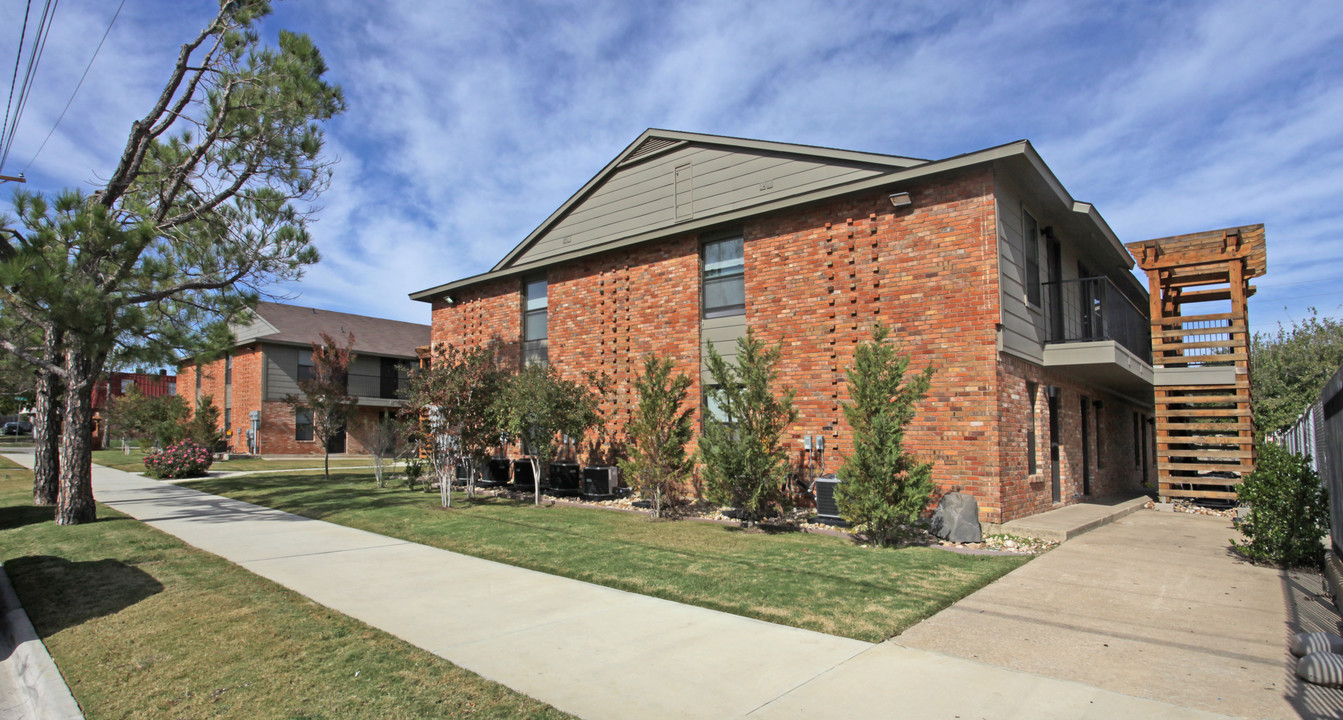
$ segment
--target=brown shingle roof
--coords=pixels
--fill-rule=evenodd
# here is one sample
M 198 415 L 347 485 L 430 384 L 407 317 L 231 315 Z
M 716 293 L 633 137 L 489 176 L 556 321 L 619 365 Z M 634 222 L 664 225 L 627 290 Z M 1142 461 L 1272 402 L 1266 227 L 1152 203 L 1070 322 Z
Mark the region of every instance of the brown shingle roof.
M 430 344 L 430 326 L 426 325 L 270 302 L 258 302 L 252 322 L 233 327 L 239 345 L 259 341 L 305 346 L 321 342 L 320 334 L 324 332 L 343 344 L 343 336 L 352 332 L 355 338 L 354 351 L 361 354 L 416 358 L 415 348 Z

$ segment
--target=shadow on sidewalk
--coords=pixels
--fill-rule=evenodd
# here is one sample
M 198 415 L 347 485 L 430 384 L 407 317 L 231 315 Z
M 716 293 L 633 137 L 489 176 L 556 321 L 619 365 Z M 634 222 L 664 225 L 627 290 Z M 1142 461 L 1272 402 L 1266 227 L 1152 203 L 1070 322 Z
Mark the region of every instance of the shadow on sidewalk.
M 162 591 L 163 585 L 148 572 L 114 559 L 74 562 L 61 557 L 43 555 L 18 557 L 5 562 L 4 567 L 26 612 L 39 635 L 46 638 L 66 628 L 79 625 L 91 619 L 114 614 Z
M 1299 632 L 1326 632 L 1343 635 L 1343 622 L 1328 593 L 1321 575 L 1309 572 L 1282 571 L 1280 575 L 1287 616 L 1287 639 Z M 1327 718 L 1343 720 L 1343 690 L 1319 686 L 1304 682 L 1295 676 L 1296 659 L 1287 650 L 1284 641 L 1285 671 L 1284 696 L 1302 718 Z

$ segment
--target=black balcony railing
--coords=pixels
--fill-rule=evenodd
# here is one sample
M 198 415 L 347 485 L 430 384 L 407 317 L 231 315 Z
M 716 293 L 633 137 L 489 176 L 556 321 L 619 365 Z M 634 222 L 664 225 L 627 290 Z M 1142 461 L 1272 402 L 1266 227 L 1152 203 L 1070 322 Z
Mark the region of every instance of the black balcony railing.
M 1050 342 L 1059 343 L 1105 341 L 1117 342 L 1145 362 L 1151 363 L 1151 330 L 1149 317 L 1141 310 L 1106 277 L 1100 276 L 1043 283 L 1048 291 Z

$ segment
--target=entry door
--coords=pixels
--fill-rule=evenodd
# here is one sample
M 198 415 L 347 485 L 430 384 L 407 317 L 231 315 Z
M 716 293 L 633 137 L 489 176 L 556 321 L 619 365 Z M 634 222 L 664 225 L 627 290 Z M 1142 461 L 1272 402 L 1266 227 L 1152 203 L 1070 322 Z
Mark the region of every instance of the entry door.
M 1092 479 L 1090 457 L 1090 422 L 1091 404 L 1088 398 L 1081 397 L 1081 431 L 1083 474 L 1083 494 L 1089 496 L 1091 492 L 1091 483 Z
M 1049 433 L 1052 485 L 1052 498 L 1055 503 L 1061 502 L 1061 477 L 1060 454 L 1059 405 L 1056 388 L 1050 388 L 1048 395 L 1049 423 Z

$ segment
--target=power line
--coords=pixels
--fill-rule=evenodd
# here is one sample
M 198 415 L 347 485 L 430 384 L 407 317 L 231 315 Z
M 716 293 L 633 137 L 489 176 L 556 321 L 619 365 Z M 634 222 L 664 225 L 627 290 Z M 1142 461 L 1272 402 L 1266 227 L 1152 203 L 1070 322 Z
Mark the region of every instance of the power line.
M 60 0 L 47 0 L 37 27 L 34 44 L 30 52 L 17 102 L 14 106 L 13 122 L 9 124 L 4 145 L 0 152 L 0 170 L 2 170 L 10 152 L 24 110 L 31 91 L 33 81 L 48 39 L 51 27 L 50 21 Z
M 59 116 L 37 150 L 21 172 L 26 172 L 31 166 L 56 130 L 68 110 L 81 87 L 92 65 L 125 4 L 125 0 L 122 0 L 114 14 L 70 97 Z
M 0 149 L 5 146 L 6 133 L 9 123 L 9 116 L 14 97 L 14 91 L 17 81 L 28 21 L 32 0 L 27 0 L 19 44 L 16 53 L 16 57 L 6 109 L 4 121 L 0 128 Z

